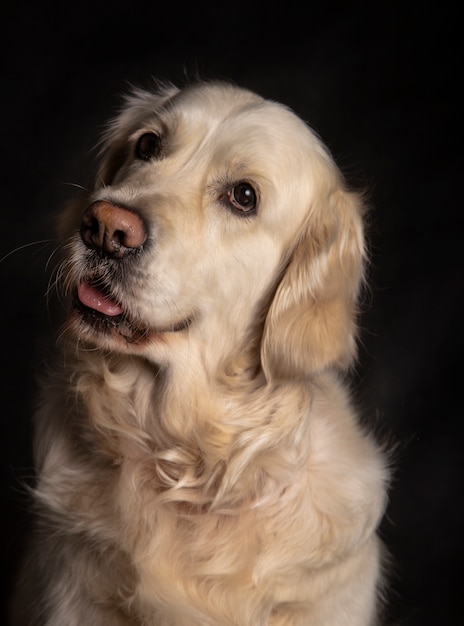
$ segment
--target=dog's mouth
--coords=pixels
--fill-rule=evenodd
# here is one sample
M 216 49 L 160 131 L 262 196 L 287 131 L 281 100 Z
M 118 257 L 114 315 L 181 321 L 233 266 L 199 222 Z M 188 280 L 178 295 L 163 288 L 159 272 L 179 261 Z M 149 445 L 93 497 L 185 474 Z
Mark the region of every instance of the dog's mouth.
M 190 318 L 178 323 L 173 324 L 167 328 L 154 328 L 130 317 L 122 304 L 103 287 L 90 281 L 80 283 L 75 291 L 73 301 L 73 308 L 74 326 L 77 322 L 78 333 L 87 335 L 89 331 L 92 336 L 111 336 L 121 339 L 130 344 L 144 344 L 169 332 L 180 332 L 186 330 L 191 324 Z

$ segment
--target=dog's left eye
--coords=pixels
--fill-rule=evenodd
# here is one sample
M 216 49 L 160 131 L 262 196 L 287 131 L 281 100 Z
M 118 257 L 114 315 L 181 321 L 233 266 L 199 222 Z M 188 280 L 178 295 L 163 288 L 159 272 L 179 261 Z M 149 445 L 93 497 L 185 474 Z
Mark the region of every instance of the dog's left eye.
M 250 213 L 256 208 L 257 202 L 257 195 L 255 190 L 252 185 L 246 182 L 240 182 L 229 190 L 228 195 L 229 201 L 234 208 L 242 213 Z
M 152 132 L 148 132 L 143 134 L 138 140 L 135 147 L 135 154 L 136 158 L 142 160 L 147 161 L 155 157 L 159 156 L 161 149 L 161 138 L 157 134 Z

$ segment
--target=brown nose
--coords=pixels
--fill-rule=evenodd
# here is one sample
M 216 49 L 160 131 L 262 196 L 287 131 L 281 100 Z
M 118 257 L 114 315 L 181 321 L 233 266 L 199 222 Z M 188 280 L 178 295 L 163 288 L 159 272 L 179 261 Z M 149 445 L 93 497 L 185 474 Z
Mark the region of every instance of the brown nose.
M 97 201 L 89 206 L 83 214 L 80 232 L 83 242 L 90 248 L 97 250 L 103 255 L 117 258 L 121 258 L 139 248 L 145 243 L 147 236 L 146 228 L 140 216 L 134 212 L 105 201 Z

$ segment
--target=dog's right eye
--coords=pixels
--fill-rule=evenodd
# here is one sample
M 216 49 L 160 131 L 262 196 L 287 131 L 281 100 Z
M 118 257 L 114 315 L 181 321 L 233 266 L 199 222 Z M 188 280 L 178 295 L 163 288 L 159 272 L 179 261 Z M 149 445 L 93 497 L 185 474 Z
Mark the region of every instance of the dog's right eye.
M 230 204 L 234 209 L 236 211 L 242 214 L 250 214 L 256 209 L 257 203 L 257 195 L 255 189 L 247 182 L 240 182 L 229 190 L 228 197 Z
M 148 161 L 153 158 L 159 156 L 161 149 L 161 140 L 160 136 L 153 132 L 149 132 L 143 134 L 138 140 L 135 147 L 135 157 L 141 160 Z

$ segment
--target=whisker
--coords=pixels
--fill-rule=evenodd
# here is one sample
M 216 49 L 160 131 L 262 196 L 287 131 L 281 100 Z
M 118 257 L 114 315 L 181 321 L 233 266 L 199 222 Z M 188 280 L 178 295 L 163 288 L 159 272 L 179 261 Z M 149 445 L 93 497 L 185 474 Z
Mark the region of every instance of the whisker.
M 47 310 L 50 310 L 50 303 L 52 294 L 55 294 L 59 303 L 62 304 L 69 292 L 70 285 L 73 284 L 76 273 L 71 256 L 73 242 L 70 238 L 65 244 L 60 243 L 51 253 L 46 264 L 46 269 L 50 271 L 50 266 L 57 252 L 61 253 L 55 265 L 50 273 L 46 291 L 44 295 Z
M 67 181 L 60 183 L 65 186 L 69 186 L 74 187 L 83 191 L 87 193 L 90 193 L 88 189 L 82 185 L 77 183 L 69 182 L 65 182 Z
M 63 273 L 63 264 L 61 263 L 54 269 L 50 276 L 45 294 L 44 295 L 46 302 L 47 309 L 49 309 L 50 299 L 52 291 L 55 291 L 60 301 L 62 300 L 60 290 L 62 271 Z
M 48 244 L 54 242 L 54 239 L 45 239 L 43 240 L 35 241 L 27 243 L 17 247 L 6 254 L 0 259 L 0 263 L 1 263 L 14 254 L 32 246 L 42 245 L 44 247 Z
M 61 246 L 59 245 L 58 244 L 50 254 L 45 265 L 45 270 L 48 271 L 50 264 L 54 256 Z

